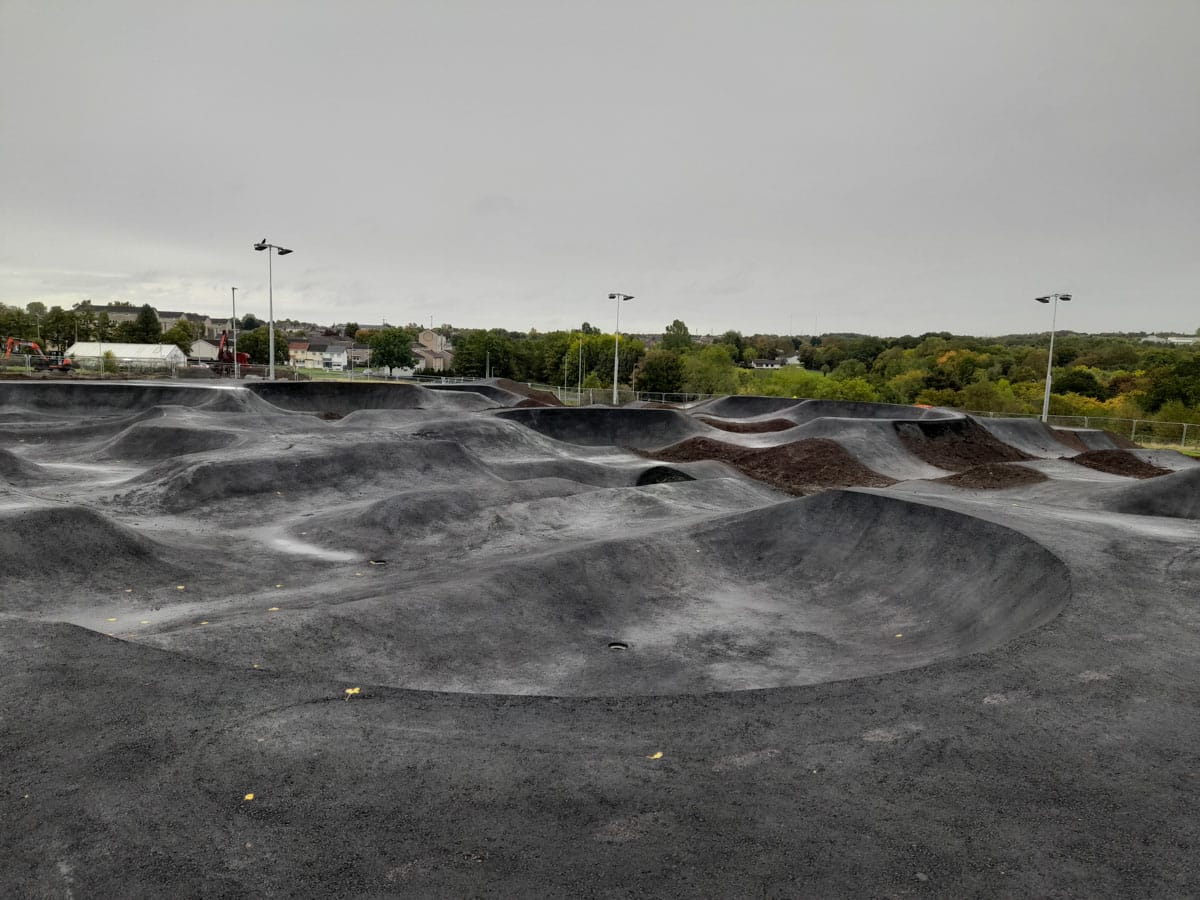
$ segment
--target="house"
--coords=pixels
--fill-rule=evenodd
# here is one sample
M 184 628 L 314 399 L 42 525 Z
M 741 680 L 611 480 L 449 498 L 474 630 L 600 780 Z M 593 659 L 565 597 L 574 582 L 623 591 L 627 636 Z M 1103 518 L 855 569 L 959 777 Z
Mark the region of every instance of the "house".
M 1159 335 L 1155 334 L 1142 338 L 1142 343 L 1150 343 L 1163 344 L 1177 346 L 1183 346 L 1192 345 L 1200 343 L 1200 336 L 1194 335 L 1189 336 L 1169 335 Z
M 294 366 L 308 366 L 307 358 L 310 342 L 306 339 L 288 339 L 288 353 L 290 363 Z
M 783 367 L 784 361 L 777 358 L 775 359 L 755 359 L 750 361 L 750 367 L 753 369 L 778 369 Z
M 371 349 L 367 344 L 356 343 L 347 347 L 347 355 L 350 367 L 360 367 L 369 365 L 371 357 Z
M 86 367 L 91 360 L 96 364 L 111 353 L 118 365 L 127 368 L 161 369 L 187 365 L 187 357 L 175 344 L 146 344 L 99 342 L 77 342 L 69 347 L 65 355 Z
M 189 358 L 205 361 L 211 361 L 218 359 L 219 341 L 215 343 L 203 338 L 193 341 Z
M 454 354 L 448 339 L 444 336 L 431 330 L 422 330 L 418 336 L 418 341 L 412 344 L 412 352 L 415 359 L 414 371 L 441 372 L 453 369 Z

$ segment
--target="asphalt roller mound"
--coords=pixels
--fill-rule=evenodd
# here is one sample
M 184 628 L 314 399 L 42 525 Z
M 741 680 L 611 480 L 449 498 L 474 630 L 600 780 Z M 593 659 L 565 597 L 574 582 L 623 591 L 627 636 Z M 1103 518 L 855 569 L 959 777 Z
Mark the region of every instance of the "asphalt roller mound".
M 563 441 L 486 410 L 363 408 L 336 421 L 270 404 L 252 390 L 217 383 L 137 398 L 140 384 L 91 386 L 62 378 L 63 396 L 27 411 L 1 391 L 8 455 L 0 455 L 0 737 L 8 791 L 0 828 L 0 886 L 5 896 L 702 896 L 706 897 L 1200 896 L 1200 797 L 1195 776 L 1200 704 L 1200 552 L 1189 472 L 1139 481 L 1052 458 L 982 464 L 952 445 L 944 462 L 966 467 L 960 486 L 934 483 L 952 472 L 906 450 L 896 428 L 939 420 L 823 415 L 783 432 L 736 435 L 685 417 L 686 431 L 745 451 L 823 438 L 899 484 L 792 498 L 717 461 L 650 461 L 619 443 Z M 1048 476 L 1042 484 L 997 486 L 1025 466 Z M 1024 453 L 1057 455 L 1031 428 Z
M 385 574 L 397 576 L 387 590 L 334 603 L 319 603 L 273 618 L 269 627 L 255 627 L 241 615 L 146 639 L 160 646 L 232 665 L 253 653 L 262 667 L 376 685 L 440 692 L 569 696 L 685 694 L 807 685 L 903 670 L 990 649 L 1052 619 L 1071 596 L 1066 566 L 1035 542 L 1009 529 L 946 510 L 867 493 L 833 492 L 718 519 L 700 527 L 671 529 L 633 538 L 497 558 L 476 571 L 407 579 L 393 556 Z

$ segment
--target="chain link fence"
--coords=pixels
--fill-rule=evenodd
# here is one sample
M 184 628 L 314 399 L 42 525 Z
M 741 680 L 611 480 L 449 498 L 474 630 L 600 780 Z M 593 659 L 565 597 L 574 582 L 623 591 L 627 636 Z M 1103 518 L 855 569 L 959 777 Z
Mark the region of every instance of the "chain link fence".
M 1168 444 L 1183 447 L 1200 445 L 1200 425 L 1194 423 L 1168 422 L 1142 418 L 1123 418 L 1063 415 L 1049 415 L 1046 421 L 1048 425 L 1066 428 L 1099 429 L 1139 442 Z M 1040 414 L 1031 414 L 968 410 L 959 410 L 971 415 L 992 418 L 1016 418 L 1040 420 Z
M 1200 448 L 1200 424 L 1149 419 L 1066 415 L 1049 415 L 1047 421 L 1050 426 L 1103 430 L 1137 442 Z M 212 371 L 201 364 L 181 365 L 159 360 L 123 359 L 106 357 L 74 357 L 71 370 L 89 378 L 163 378 L 172 379 L 213 377 Z M 330 376 L 352 381 L 373 382 L 405 381 L 421 384 L 464 384 L 479 381 L 474 378 L 417 373 L 393 374 L 388 370 L 362 369 L 336 373 L 330 372 Z M 552 393 L 566 406 L 613 405 L 612 388 L 570 388 L 526 382 L 528 388 Z M 21 375 L 63 375 L 59 360 L 29 354 L 15 355 L 0 360 L 0 374 Z M 635 402 L 681 405 L 726 395 L 637 391 L 618 387 L 617 405 Z M 970 415 L 991 418 L 1041 419 L 1038 414 L 959 409 Z M 281 364 L 276 366 L 276 377 L 283 379 L 309 377 Z M 265 377 L 266 366 L 243 367 L 245 377 Z

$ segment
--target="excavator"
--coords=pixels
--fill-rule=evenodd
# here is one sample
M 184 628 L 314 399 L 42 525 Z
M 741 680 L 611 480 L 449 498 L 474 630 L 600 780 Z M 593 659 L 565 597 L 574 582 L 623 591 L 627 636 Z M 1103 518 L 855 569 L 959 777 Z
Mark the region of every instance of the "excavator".
M 10 359 L 15 349 L 19 351 L 23 350 L 30 351 L 23 355 L 29 356 L 32 368 L 36 370 L 45 370 L 61 372 L 71 372 L 74 368 L 73 361 L 69 358 L 58 359 L 47 356 L 38 343 L 34 341 L 20 340 L 10 336 L 6 340 L 3 360 L 7 363 Z
M 210 369 L 220 376 L 231 376 L 235 374 L 235 352 L 227 346 L 227 332 L 222 331 L 220 343 L 217 352 L 217 360 L 209 364 Z M 236 352 L 236 364 L 244 371 L 250 367 L 250 359 L 248 353 Z

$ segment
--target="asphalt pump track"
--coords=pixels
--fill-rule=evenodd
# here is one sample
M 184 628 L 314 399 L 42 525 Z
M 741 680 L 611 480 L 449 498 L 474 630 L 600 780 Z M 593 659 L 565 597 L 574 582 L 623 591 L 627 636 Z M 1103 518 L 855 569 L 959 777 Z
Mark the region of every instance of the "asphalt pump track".
M 1063 433 L 1034 422 L 977 420 L 944 410 L 735 396 L 682 409 L 562 408 L 507 381 L 434 389 L 412 385 L 122 383 L 73 381 L 0 382 L 0 747 L 6 768 L 0 882 L 7 896 L 1187 896 L 1197 894 L 1200 572 L 1200 468 L 1184 456 L 1121 448 L 1102 432 Z

